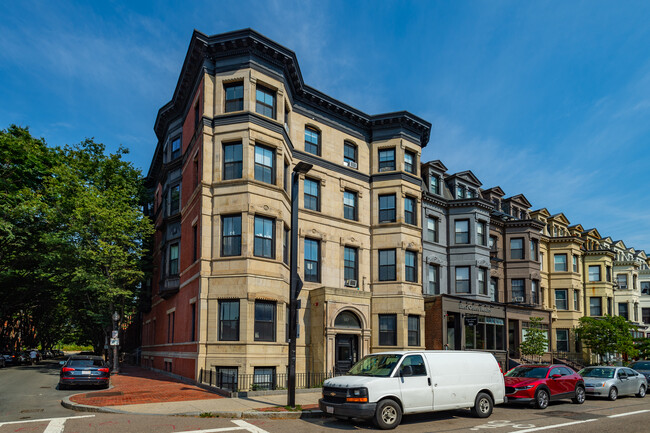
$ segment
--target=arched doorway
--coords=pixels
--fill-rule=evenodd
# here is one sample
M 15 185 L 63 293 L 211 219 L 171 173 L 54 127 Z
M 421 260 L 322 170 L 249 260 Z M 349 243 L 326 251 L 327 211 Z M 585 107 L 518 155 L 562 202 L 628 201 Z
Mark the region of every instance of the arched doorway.
M 353 333 L 349 332 L 348 333 L 338 332 L 335 338 L 335 372 L 338 374 L 346 373 L 359 358 L 359 351 L 358 332 Z M 339 329 L 352 331 L 361 330 L 361 324 L 357 316 L 353 313 L 349 311 L 342 311 L 336 318 L 334 324 L 335 328 Z

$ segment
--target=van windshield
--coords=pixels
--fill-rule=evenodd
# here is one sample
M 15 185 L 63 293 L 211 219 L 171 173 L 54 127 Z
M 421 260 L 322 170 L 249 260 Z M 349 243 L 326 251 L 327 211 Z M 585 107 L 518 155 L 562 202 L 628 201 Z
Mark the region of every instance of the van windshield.
M 400 359 L 401 359 L 402 355 L 392 354 L 384 354 L 380 355 L 370 355 L 365 357 L 358 362 L 348 371 L 347 375 L 362 376 L 389 377 Z

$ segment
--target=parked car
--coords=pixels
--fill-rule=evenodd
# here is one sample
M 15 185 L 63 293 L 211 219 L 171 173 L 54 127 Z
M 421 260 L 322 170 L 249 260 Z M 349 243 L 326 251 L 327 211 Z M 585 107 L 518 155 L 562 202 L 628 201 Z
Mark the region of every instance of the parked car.
M 1 358 L 3 359 L 4 363 L 1 360 L 0 363 L 3 367 L 6 366 L 13 366 L 18 365 L 20 364 L 20 360 L 15 354 L 7 353 L 3 353 L 0 357 Z
M 650 360 L 638 360 L 640 361 L 635 361 L 631 363 L 628 367 L 644 375 L 648 381 L 649 383 L 650 381 Z
M 105 362 L 103 358 L 99 356 L 83 355 L 74 355 L 69 357 L 66 361 L 60 361 L 61 366 L 59 384 L 59 389 L 64 389 L 69 386 L 82 385 L 94 385 L 106 388 L 109 386 L 110 378 L 110 372 L 109 367 Z
M 391 429 L 400 424 L 403 413 L 407 414 L 464 408 L 470 408 L 475 416 L 482 418 L 490 416 L 494 405 L 504 403 L 504 385 L 502 372 L 494 356 L 489 352 L 448 351 L 404 351 L 379 353 L 366 356 L 352 367 L 346 375 L 325 380 L 323 387 L 323 396 L 319 401 L 319 409 L 340 419 L 358 418 L 372 419 L 379 428 Z
M 646 377 L 630 368 L 609 366 L 595 366 L 582 369 L 579 373 L 584 379 L 585 383 L 585 390 L 587 394 L 599 397 L 606 397 L 612 401 L 616 400 L 620 395 L 635 395 L 641 398 L 645 397 L 648 384 Z
M 17 359 L 19 359 L 19 364 L 22 365 L 29 364 L 30 362 L 29 356 L 27 354 L 20 352 L 22 353 L 17 353 Z
M 508 371 L 505 375 L 505 384 L 506 396 L 509 402 L 533 403 L 538 409 L 545 409 L 551 401 L 570 398 L 575 404 L 582 404 L 585 400 L 585 385 L 581 376 L 568 366 L 562 365 L 521 365 Z
M 0 368 L 2 368 L 6 367 L 6 361 L 4 355 L 3 355 L 1 356 L 0 357 Z

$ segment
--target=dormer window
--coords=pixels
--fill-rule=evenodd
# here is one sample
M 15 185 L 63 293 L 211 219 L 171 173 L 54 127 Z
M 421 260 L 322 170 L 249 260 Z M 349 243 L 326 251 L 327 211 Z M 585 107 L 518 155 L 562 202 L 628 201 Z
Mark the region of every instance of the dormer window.
M 434 194 L 440 194 L 439 185 L 439 179 L 437 175 L 431 173 L 430 178 L 430 192 Z
M 476 196 L 476 194 L 474 190 L 469 188 L 467 188 L 466 193 L 466 198 L 475 198 Z
M 461 185 L 457 185 L 456 188 L 456 197 L 457 199 L 461 199 L 464 198 L 464 187 Z

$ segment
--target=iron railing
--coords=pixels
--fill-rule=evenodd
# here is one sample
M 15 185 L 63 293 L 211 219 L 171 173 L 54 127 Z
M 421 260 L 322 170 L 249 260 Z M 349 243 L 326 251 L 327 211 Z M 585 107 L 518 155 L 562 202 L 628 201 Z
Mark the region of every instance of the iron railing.
M 276 390 L 283 390 L 288 388 L 288 374 L 284 373 L 248 374 L 231 374 L 212 369 L 207 370 L 201 369 L 199 373 L 199 382 L 231 392 Z M 296 389 L 320 388 L 326 379 L 340 375 L 333 372 L 323 373 L 309 373 L 296 373 Z

